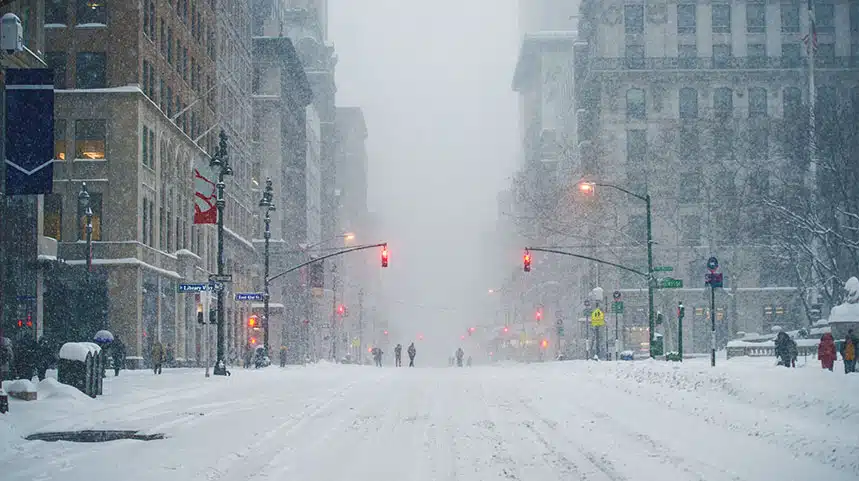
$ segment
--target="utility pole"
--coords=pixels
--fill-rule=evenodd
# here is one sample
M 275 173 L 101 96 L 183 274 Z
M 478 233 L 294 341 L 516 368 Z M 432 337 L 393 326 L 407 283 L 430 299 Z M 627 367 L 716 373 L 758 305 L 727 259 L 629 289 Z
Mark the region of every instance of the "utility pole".
M 678 349 L 679 359 L 681 363 L 683 360 L 683 321 L 685 314 L 685 308 L 682 301 L 680 301 L 678 307 Z
M 647 257 L 648 267 L 647 274 L 648 294 L 649 316 L 649 350 L 651 359 L 655 357 L 654 351 L 655 329 L 654 306 L 654 290 L 656 281 L 653 269 L 653 256 L 652 247 L 653 243 L 652 234 L 652 219 L 651 198 L 649 193 L 644 195 L 646 206 L 647 251 Z
M 332 263 L 332 306 L 331 336 L 332 338 L 331 353 L 332 360 L 335 364 L 337 361 L 337 303 L 336 299 L 337 285 L 336 264 Z
M 229 161 L 227 149 L 227 134 L 221 129 L 219 136 L 219 147 L 210 160 L 210 166 L 218 169 L 217 198 L 216 205 L 218 213 L 217 224 L 217 274 L 219 280 L 224 277 L 224 217 L 225 199 L 224 195 L 225 185 L 225 176 L 233 174 Z M 213 371 L 214 375 L 227 375 L 225 355 L 225 302 L 223 286 L 218 279 L 215 286 L 220 286 L 217 290 L 217 340 L 216 361 Z
M 363 364 L 363 337 L 363 302 L 364 290 L 359 288 L 358 299 L 358 307 L 359 311 L 358 326 L 359 345 L 358 354 L 358 363 Z

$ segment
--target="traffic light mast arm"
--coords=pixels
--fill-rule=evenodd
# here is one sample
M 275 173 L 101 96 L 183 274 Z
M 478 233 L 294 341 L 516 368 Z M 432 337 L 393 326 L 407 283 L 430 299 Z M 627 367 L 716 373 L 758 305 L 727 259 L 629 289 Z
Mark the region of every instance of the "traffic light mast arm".
M 267 282 L 271 282 L 285 275 L 311 264 L 333 257 L 353 252 L 358 251 L 381 247 L 387 247 L 387 243 L 380 243 L 378 244 L 358 246 L 344 249 L 321 257 L 315 258 L 303 263 L 290 268 L 283 272 L 269 278 Z
M 570 256 L 592 261 L 608 265 L 634 273 L 646 278 L 650 277 L 647 273 L 631 268 L 622 265 L 583 255 L 571 253 L 550 248 L 532 247 L 527 247 L 526 250 L 539 252 L 543 252 Z

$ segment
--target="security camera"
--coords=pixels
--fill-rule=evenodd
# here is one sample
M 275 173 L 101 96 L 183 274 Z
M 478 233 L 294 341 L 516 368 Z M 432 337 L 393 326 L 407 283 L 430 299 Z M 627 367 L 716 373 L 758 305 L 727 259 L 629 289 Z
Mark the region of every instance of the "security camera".
M 23 28 L 19 17 L 12 13 L 6 13 L 0 20 L 0 49 L 5 50 L 9 55 L 23 51 Z

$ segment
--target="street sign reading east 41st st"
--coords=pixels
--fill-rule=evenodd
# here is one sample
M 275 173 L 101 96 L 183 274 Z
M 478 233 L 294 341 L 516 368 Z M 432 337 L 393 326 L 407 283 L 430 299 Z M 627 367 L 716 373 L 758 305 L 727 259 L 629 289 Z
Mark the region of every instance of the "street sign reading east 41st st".
M 659 280 L 657 287 L 662 289 L 673 288 L 683 288 L 683 283 L 682 279 L 677 279 L 666 277 Z

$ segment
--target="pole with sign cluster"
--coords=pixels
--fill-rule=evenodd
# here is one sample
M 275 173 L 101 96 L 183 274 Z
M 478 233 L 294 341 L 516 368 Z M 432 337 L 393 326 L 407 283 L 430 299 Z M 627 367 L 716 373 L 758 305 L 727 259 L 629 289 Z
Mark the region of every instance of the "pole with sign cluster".
M 217 335 L 216 362 L 213 371 L 214 375 L 227 375 L 225 352 L 225 338 L 226 334 L 225 323 L 225 310 L 224 287 L 221 283 L 231 281 L 231 277 L 224 274 L 225 263 L 224 258 L 224 209 L 226 204 L 225 195 L 225 176 L 234 174 L 230 166 L 227 148 L 227 134 L 222 130 L 219 136 L 219 146 L 210 161 L 210 166 L 218 169 L 217 196 L 216 205 L 218 214 L 217 221 L 217 275 L 212 280 L 216 283 L 217 295 Z
M 685 314 L 685 308 L 681 300 L 678 305 L 678 349 L 679 361 L 682 362 L 683 358 L 683 321 Z
M 721 288 L 723 285 L 723 278 L 722 273 L 718 272 L 719 264 L 716 257 L 709 257 L 707 264 L 708 272 L 705 277 L 705 284 L 709 286 L 711 295 L 710 306 L 711 330 L 711 366 L 715 367 L 716 359 L 716 335 L 715 312 L 715 288 Z
M 619 338 L 619 327 L 618 314 L 623 311 L 623 306 L 622 295 L 620 291 L 616 290 L 613 293 L 613 297 L 612 310 L 614 315 L 615 329 L 615 339 L 614 343 L 615 359 L 616 361 L 619 360 L 620 343 Z

